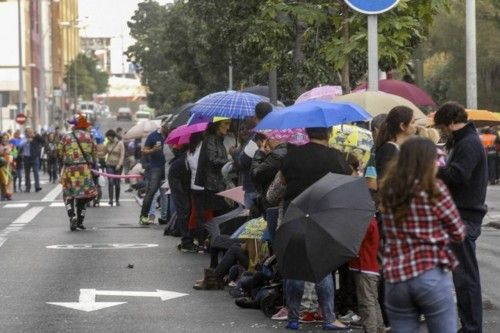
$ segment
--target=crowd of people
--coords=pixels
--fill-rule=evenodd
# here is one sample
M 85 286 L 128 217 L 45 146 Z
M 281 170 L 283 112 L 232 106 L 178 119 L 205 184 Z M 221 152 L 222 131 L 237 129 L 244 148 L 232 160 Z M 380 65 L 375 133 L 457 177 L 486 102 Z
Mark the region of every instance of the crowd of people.
M 308 141 L 295 146 L 286 134 L 278 135 L 251 130 L 273 109 L 268 103 L 262 102 L 256 106 L 255 117 L 240 122 L 223 119 L 210 123 L 206 131 L 193 134 L 188 144 L 171 146 L 164 143 L 171 129 L 166 126 L 148 136 L 142 152 L 151 159 L 150 182 L 139 217 L 139 224 L 150 224 L 151 205 L 157 191 L 169 204 L 166 216 L 174 214 L 166 228 L 182 238 L 178 248 L 185 253 L 210 253 L 210 263 L 202 279 L 195 282 L 194 289 L 222 289 L 228 285 L 239 307 L 260 308 L 275 320 L 288 320 L 287 329 L 298 329 L 301 323 L 321 321 L 326 330 L 348 330 L 353 325 L 359 325 L 367 332 L 417 332 L 423 318 L 430 332 L 457 332 L 457 308 L 463 332 L 482 332 L 482 308 L 479 273 L 475 252 L 475 242 L 480 233 L 481 222 L 486 213 L 485 198 L 488 179 L 488 149 L 463 107 L 455 103 L 446 103 L 434 115 L 434 128 L 416 126 L 412 109 L 397 107 L 361 126 L 370 126 L 375 143 L 366 166 L 354 156 L 330 147 L 331 128 L 304 128 Z M 364 176 L 378 211 L 370 222 L 358 256 L 318 283 L 281 278 L 273 251 L 273 239 L 291 202 L 327 173 Z M 256 242 L 211 235 L 206 226 L 219 219 L 247 220 L 260 217 L 266 220 L 270 238 Z M 244 188 L 244 200 L 237 209 L 217 193 L 238 185 Z M 341 283 L 336 286 L 336 273 Z
M 51 181 L 56 182 L 60 176 L 71 230 L 82 229 L 88 203 L 101 196 L 100 181 L 92 169 L 103 170 L 107 174 L 109 204 L 120 206 L 120 185 L 126 164 L 130 174 L 143 173 L 144 181 L 131 181 L 132 188 L 144 190 L 138 224 L 146 226 L 155 221 L 157 205 L 161 211 L 158 223 L 167 224 L 165 234 L 180 236 L 179 250 L 184 253 L 209 254 L 210 262 L 202 279 L 195 282 L 193 287 L 198 290 L 223 289 L 228 286 L 239 307 L 260 309 L 275 320 L 287 320 L 287 329 L 300 329 L 300 323 L 321 322 L 324 330 L 347 330 L 357 324 L 367 332 L 418 332 L 423 317 L 430 332 L 457 332 L 457 314 L 460 319 L 461 332 L 482 332 L 482 305 L 480 281 L 475 246 L 487 208 L 485 202 L 487 183 L 491 181 L 492 149 L 498 141 L 489 128 L 481 137 L 463 107 L 456 103 L 446 103 L 434 114 L 434 128 L 418 127 L 412 109 L 402 106 L 396 107 L 364 124 L 372 132 L 374 143 L 369 161 L 365 164 L 354 155 L 331 147 L 332 128 L 303 128 L 306 140 L 291 140 L 290 130 L 260 132 L 252 129 L 274 109 L 268 102 L 259 102 L 255 108 L 255 116 L 239 121 L 226 118 L 213 119 L 204 131 L 192 134 L 187 144 L 168 145 L 165 141 L 172 130 L 165 121 L 158 130 L 149 134 L 142 145 L 138 139 L 124 145 L 121 131 L 108 130 L 104 139 L 96 140 L 85 117 L 76 115 L 69 134 L 49 133 L 44 138 L 27 128 L 23 139 L 19 131 L 3 134 L 0 146 L 2 199 L 10 200 L 15 189 L 21 190 L 22 168 L 25 172 L 25 191 L 30 191 L 30 173 L 34 174 L 36 191 L 40 191 L 39 177 L 42 155 Z M 312 185 L 330 173 L 365 178 L 376 208 L 360 247 L 358 255 L 316 283 L 282 278 L 272 245 L 291 203 Z M 244 221 L 264 219 L 267 237 L 256 239 L 233 239 L 228 232 L 211 233 L 208 226 L 216 221 Z M 238 204 L 217 194 L 240 185 L 244 192 L 243 200 Z

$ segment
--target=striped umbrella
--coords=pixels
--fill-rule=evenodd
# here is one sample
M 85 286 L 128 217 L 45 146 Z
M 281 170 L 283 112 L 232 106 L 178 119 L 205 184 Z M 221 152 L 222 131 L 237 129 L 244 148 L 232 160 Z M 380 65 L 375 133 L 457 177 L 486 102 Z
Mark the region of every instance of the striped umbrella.
M 265 97 L 243 92 L 231 91 L 226 91 L 224 92 L 219 92 L 208 95 L 199 100 L 193 107 L 191 110 L 191 114 L 196 114 L 205 117 L 225 117 L 233 119 L 242 119 L 248 117 L 253 117 L 255 114 L 255 106 L 260 102 L 264 101 L 268 102 L 270 100 Z

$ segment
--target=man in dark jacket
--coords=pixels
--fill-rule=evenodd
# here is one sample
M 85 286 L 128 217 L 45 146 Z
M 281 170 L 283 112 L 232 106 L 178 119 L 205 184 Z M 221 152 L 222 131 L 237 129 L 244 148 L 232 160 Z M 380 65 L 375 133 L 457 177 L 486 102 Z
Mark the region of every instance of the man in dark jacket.
M 23 162 L 25 174 L 25 191 L 30 193 L 31 185 L 31 179 L 30 175 L 32 170 L 34 175 L 35 187 L 36 193 L 42 190 L 39 179 L 40 161 L 42 148 L 45 144 L 45 142 L 41 135 L 35 133 L 32 128 L 27 127 L 25 131 L 25 139 L 22 141 L 20 154 Z
M 464 108 L 456 103 L 445 103 L 436 113 L 434 119 L 436 127 L 440 128 L 449 138 L 447 145 L 449 152 L 448 164 L 438 171 L 438 177 L 442 179 L 448 187 L 463 220 L 467 227 L 467 236 L 463 243 L 451 243 L 450 246 L 460 262 L 459 266 L 453 273 L 454 282 L 457 296 L 458 311 L 462 326 L 460 332 L 482 333 L 482 301 L 479 270 L 475 250 L 476 246 L 475 242 L 481 232 L 482 221 L 487 211 L 485 203 L 488 178 L 487 162 L 485 152 L 478 134 L 474 125 L 468 121 L 468 116 Z

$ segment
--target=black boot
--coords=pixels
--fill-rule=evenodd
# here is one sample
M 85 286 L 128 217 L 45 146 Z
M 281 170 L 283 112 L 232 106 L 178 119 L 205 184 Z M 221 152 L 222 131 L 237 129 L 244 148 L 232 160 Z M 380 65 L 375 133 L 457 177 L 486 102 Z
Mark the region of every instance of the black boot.
M 116 206 L 120 206 L 119 197 L 120 199 L 120 188 L 119 186 L 115 186 L 115 198 Z
M 109 204 L 111 206 L 113 206 L 113 187 L 110 185 L 108 188 Z

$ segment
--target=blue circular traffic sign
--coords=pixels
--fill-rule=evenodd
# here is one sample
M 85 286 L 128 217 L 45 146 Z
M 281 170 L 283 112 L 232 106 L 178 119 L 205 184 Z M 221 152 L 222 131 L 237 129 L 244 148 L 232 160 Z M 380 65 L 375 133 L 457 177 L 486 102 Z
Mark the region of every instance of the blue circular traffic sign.
M 381 14 L 393 8 L 398 4 L 399 0 L 345 0 L 346 3 L 353 9 L 364 14 L 373 15 Z

